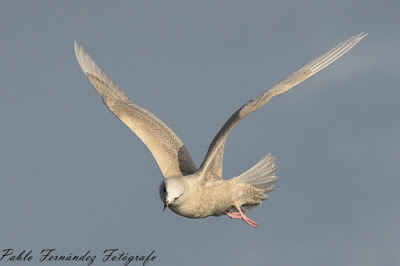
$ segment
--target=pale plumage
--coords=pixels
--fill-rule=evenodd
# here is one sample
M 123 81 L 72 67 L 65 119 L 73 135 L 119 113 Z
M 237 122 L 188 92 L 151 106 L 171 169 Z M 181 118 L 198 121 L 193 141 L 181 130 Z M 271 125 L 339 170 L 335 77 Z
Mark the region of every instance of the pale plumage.
M 200 218 L 225 214 L 234 219 L 242 219 L 251 226 L 257 227 L 257 223 L 248 218 L 243 212 L 253 207 L 260 205 L 262 200 L 268 199 L 267 193 L 274 189 L 276 167 L 274 163 L 274 158 L 268 155 L 258 163 L 240 176 L 227 180 L 222 180 L 222 168 L 224 148 L 227 135 L 237 122 L 250 113 L 262 106 L 273 97 L 286 91 L 318 72 L 336 60 L 349 50 L 368 34 L 361 33 L 334 47 L 308 63 L 259 96 L 249 101 L 235 112 L 226 122 L 210 144 L 207 154 L 199 169 L 197 169 L 183 143 L 171 129 L 149 111 L 133 103 L 99 68 L 76 42 L 74 44 L 76 57 L 83 71 L 110 111 L 135 133 L 142 140 L 154 157 L 164 177 L 163 181 L 160 186 L 160 196 L 164 204 L 164 208 L 168 206 L 171 210 L 180 215 L 190 218 Z

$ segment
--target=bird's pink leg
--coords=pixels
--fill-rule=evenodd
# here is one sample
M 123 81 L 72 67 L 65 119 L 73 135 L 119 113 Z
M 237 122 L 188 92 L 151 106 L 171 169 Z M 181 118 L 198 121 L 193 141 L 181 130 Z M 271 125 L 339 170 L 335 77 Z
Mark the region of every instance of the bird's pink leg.
M 241 211 L 240 206 L 236 206 L 236 207 L 239 212 L 241 216 L 243 221 L 245 222 L 249 225 L 255 228 L 257 228 L 257 223 L 252 220 L 249 218 Z
M 240 213 L 238 212 L 229 213 L 231 212 L 226 212 L 224 213 L 232 219 L 242 219 L 242 217 Z

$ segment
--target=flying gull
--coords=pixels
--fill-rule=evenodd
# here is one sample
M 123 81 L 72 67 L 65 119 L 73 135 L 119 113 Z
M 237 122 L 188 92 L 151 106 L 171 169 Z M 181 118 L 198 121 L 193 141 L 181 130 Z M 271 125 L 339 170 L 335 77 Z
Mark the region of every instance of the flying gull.
M 201 218 L 211 216 L 227 215 L 232 219 L 241 219 L 252 227 L 257 227 L 257 223 L 247 217 L 244 213 L 253 207 L 259 206 L 262 200 L 268 199 L 268 193 L 272 191 L 276 180 L 275 172 L 277 168 L 274 163 L 275 159 L 269 154 L 263 158 L 249 170 L 237 177 L 226 180 L 222 179 L 222 170 L 223 156 L 226 138 L 231 129 L 243 118 L 266 103 L 273 97 L 290 89 L 326 67 L 343 55 L 364 38 L 367 34 L 361 33 L 334 47 L 308 63 L 290 75 L 262 94 L 249 101 L 241 107 L 226 121 L 209 146 L 206 156 L 198 169 L 194 163 L 188 151 L 181 140 L 168 126 L 147 110 L 133 103 L 115 83 L 105 75 L 85 51 L 74 41 L 75 54 L 81 68 L 92 85 L 102 98 L 104 103 L 113 114 L 142 140 L 154 157 L 164 177 L 159 189 L 161 199 L 164 204 L 164 211 L 167 207 L 177 214 L 189 218 Z

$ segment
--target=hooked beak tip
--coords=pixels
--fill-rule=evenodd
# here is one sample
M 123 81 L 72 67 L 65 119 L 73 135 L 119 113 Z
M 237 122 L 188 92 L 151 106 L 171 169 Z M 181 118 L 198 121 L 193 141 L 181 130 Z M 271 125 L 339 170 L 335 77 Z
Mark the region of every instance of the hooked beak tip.
M 169 203 L 167 200 L 164 204 L 163 210 L 164 212 L 167 207 L 168 207 Z

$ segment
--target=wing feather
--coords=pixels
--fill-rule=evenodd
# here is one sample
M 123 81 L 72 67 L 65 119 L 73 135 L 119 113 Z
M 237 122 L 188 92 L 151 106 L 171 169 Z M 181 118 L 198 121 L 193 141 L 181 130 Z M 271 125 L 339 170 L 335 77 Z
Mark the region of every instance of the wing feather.
M 109 78 L 105 75 L 84 50 L 74 41 L 75 53 L 76 57 L 83 71 L 90 82 L 102 98 L 104 103 L 111 112 L 140 138 L 152 154 L 165 178 L 193 174 L 197 169 L 182 141 L 179 138 L 168 126 L 147 110 L 133 103 L 117 85 Z
M 199 171 L 201 173 L 200 177 L 207 179 L 212 176 L 213 168 L 222 169 L 222 159 L 220 156 L 224 152 L 220 150 L 224 148 L 226 137 L 235 124 L 247 115 L 260 107 L 269 101 L 273 97 L 282 93 L 290 89 L 323 69 L 343 55 L 364 38 L 367 34 L 361 33 L 343 42 L 322 54 L 279 82 L 267 91 L 255 98 L 249 101 L 235 112 L 226 122 L 217 134 L 211 143 L 205 158 L 200 166 Z M 216 165 L 217 161 L 221 165 Z

